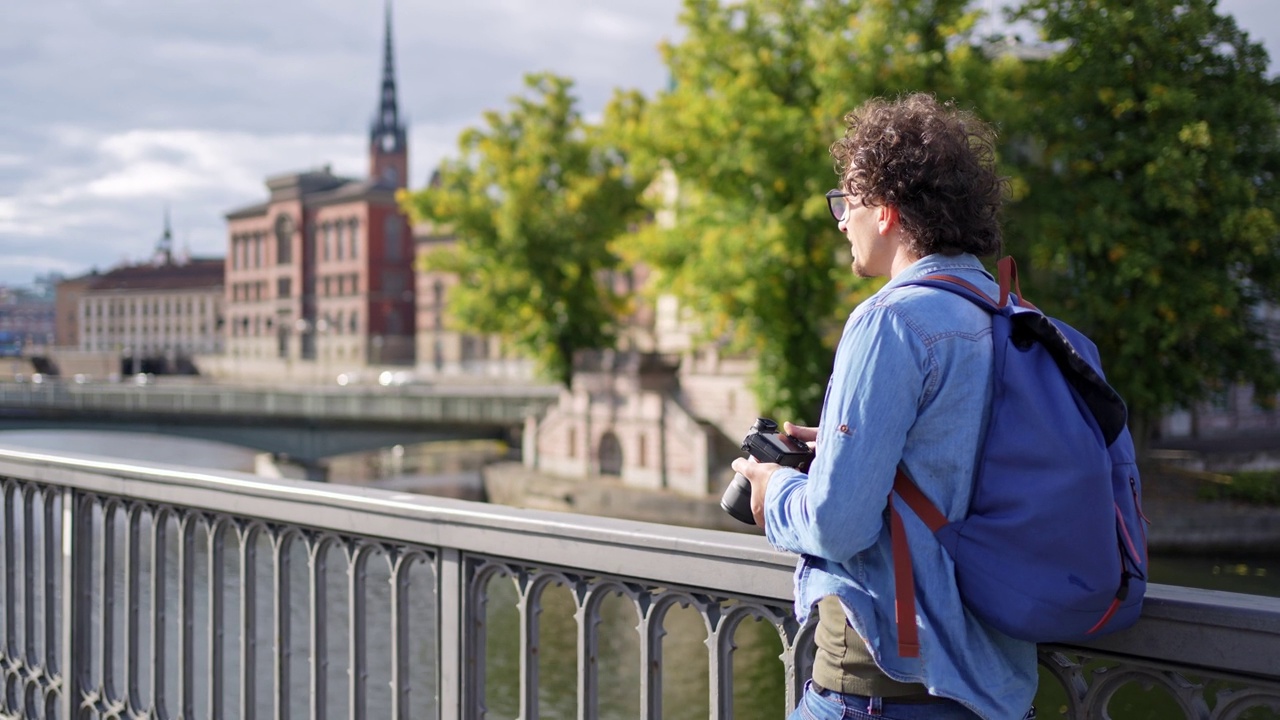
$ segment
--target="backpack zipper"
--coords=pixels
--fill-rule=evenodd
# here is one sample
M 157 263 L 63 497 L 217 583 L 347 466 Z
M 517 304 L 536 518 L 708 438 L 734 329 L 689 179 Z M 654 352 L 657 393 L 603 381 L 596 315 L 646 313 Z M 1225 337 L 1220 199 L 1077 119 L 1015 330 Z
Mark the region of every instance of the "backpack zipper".
M 1145 568 L 1148 561 L 1147 552 L 1147 540 L 1145 530 L 1146 526 L 1151 524 L 1150 520 L 1146 517 L 1142 509 L 1136 486 L 1136 478 L 1130 475 L 1129 482 L 1136 512 L 1143 522 L 1139 524 L 1139 530 L 1141 534 L 1143 551 L 1142 558 L 1142 563 Z

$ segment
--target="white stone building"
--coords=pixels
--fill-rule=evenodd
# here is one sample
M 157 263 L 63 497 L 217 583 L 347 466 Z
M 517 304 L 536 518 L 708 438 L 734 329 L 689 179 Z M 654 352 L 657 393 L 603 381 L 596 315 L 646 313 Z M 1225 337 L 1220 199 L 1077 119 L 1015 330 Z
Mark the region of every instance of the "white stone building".
M 224 287 L 222 259 L 197 259 L 176 262 L 165 252 L 155 263 L 117 268 L 90 280 L 77 301 L 78 348 L 81 352 L 116 353 L 121 357 L 123 372 L 193 372 L 192 358 L 198 355 L 214 355 L 223 352 L 223 313 Z

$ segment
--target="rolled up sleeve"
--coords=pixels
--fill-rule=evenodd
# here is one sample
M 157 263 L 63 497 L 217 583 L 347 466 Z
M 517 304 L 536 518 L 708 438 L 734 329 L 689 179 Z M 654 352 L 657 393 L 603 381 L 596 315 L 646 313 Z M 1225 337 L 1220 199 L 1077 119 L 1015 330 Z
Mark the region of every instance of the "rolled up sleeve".
M 890 306 L 872 306 L 856 311 L 846 325 L 836 357 L 834 371 L 823 407 L 815 458 L 806 474 L 794 470 L 776 471 L 768 486 L 765 501 L 766 536 L 779 549 L 841 562 L 872 545 L 882 532 L 887 501 L 909 432 L 919 412 L 932 360 L 928 347 L 915 330 Z

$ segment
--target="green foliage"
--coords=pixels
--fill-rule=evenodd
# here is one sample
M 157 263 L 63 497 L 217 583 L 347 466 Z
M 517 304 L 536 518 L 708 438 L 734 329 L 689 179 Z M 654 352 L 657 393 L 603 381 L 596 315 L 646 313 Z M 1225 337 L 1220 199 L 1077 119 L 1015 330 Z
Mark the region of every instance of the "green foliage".
M 1255 505 L 1280 506 L 1280 471 L 1249 471 L 1231 474 L 1221 481 L 1202 485 L 1199 492 L 1200 498 L 1208 500 L 1230 500 Z
M 987 62 L 965 42 L 976 15 L 966 12 L 967 0 L 744 0 L 727 4 L 714 0 L 686 0 L 681 20 L 686 33 L 680 42 L 663 48 L 674 86 L 650 103 L 645 122 L 629 134 L 637 156 L 651 168 L 666 162 L 680 182 L 674 226 L 648 228 L 634 241 L 634 255 L 653 269 L 656 288 L 674 293 L 703 320 L 710 337 L 757 358 L 756 392 L 764 411 L 782 418 L 816 422 L 841 318 L 870 287 L 851 278 L 848 246 L 827 211 L 823 193 L 838 184 L 826 149 L 843 131 L 841 117 L 867 97 L 930 89 L 949 99 L 966 87 L 986 87 Z
M 414 217 L 449 227 L 458 239 L 456 245 L 427 255 L 424 269 L 454 273 L 462 280 L 449 295 L 449 314 L 458 329 L 497 334 L 537 361 L 546 375 L 569 385 L 574 351 L 611 346 L 622 300 L 605 281 L 619 263 L 609 244 L 639 216 L 638 181 L 628 173 L 625 154 L 578 114 L 569 79 L 543 74 L 525 77 L 531 97 L 513 97 L 513 108 L 505 114 L 490 110 L 484 116 L 484 127 L 466 130 L 459 139 L 459 157 L 442 163 L 437 183 L 406 198 L 405 205 Z M 637 97 L 623 95 L 610 108 L 610 124 L 623 127 L 644 105 Z
M 1192 403 L 1230 382 L 1254 383 L 1259 397 L 1272 397 L 1277 387 L 1277 366 L 1258 311 L 1276 300 L 1280 286 L 1275 173 L 1280 165 L 1280 125 L 1276 122 L 1280 85 L 1266 77 L 1266 54 L 1228 18 L 1216 14 L 1212 0 L 1028 0 L 1016 17 L 1035 22 L 1060 50 L 1046 61 L 1025 64 L 1011 155 L 1017 159 L 1025 197 L 1014 206 L 1008 235 L 1017 239 L 1013 251 L 1033 265 L 1022 281 L 1032 301 L 1078 326 L 1097 342 L 1111 381 L 1128 401 L 1136 435 L 1163 410 Z

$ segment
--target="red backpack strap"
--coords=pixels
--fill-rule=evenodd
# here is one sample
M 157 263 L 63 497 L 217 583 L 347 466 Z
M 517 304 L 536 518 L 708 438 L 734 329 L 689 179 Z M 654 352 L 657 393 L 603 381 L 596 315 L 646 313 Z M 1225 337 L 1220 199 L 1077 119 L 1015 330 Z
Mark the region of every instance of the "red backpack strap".
M 1011 290 L 1016 297 L 1020 306 L 1036 309 L 1034 305 L 1026 300 L 1020 288 L 1016 262 L 1012 256 L 1007 256 L 1000 259 L 997 263 L 999 286 L 1000 290 L 999 307 L 1005 307 L 1008 303 L 1008 298 Z
M 943 282 L 962 287 L 977 297 L 983 300 L 993 308 L 997 310 L 1001 307 L 996 301 L 976 286 L 969 282 L 958 277 L 944 274 L 929 274 L 920 279 L 924 281 L 932 281 Z
M 893 490 L 888 498 L 891 513 L 890 526 L 894 568 L 896 621 L 898 630 L 898 652 L 901 657 L 919 657 L 919 642 L 916 622 L 914 576 L 904 523 L 893 501 L 893 493 L 897 494 L 918 517 L 934 532 L 948 523 L 946 517 L 919 489 L 900 466 L 896 473 Z

